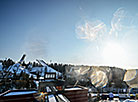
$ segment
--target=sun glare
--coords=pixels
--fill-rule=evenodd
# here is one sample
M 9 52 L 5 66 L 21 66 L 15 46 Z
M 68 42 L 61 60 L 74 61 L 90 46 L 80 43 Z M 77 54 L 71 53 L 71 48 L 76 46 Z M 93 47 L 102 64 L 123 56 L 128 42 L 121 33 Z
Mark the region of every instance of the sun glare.
M 122 66 L 124 64 L 125 60 L 125 51 L 121 45 L 121 44 L 115 42 L 111 42 L 106 44 L 105 45 L 103 49 L 103 54 L 102 52 L 104 62 L 105 64 L 115 66 Z

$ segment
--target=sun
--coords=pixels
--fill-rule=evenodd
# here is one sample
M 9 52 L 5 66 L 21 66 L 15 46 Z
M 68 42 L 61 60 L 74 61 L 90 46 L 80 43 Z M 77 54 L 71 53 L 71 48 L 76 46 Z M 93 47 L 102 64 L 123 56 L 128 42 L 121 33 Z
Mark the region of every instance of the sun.
M 103 49 L 102 56 L 103 56 L 104 64 L 109 65 L 116 66 L 120 66 L 124 64 L 125 60 L 125 51 L 121 44 L 120 44 L 116 42 L 109 42 L 107 43 L 106 43 Z

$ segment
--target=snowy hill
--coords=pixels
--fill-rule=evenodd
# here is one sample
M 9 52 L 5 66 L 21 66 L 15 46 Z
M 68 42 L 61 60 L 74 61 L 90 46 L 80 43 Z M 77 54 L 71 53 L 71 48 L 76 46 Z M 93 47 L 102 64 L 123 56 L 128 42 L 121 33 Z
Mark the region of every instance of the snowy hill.
M 110 82 L 114 83 L 115 88 L 116 87 L 122 84 L 123 86 L 123 81 L 126 70 L 125 70 L 118 68 L 114 67 L 102 66 L 68 66 L 67 68 L 66 66 L 66 71 L 67 77 L 69 77 L 76 80 L 83 81 L 90 80 L 92 84 L 96 87 L 103 87 L 107 86 Z

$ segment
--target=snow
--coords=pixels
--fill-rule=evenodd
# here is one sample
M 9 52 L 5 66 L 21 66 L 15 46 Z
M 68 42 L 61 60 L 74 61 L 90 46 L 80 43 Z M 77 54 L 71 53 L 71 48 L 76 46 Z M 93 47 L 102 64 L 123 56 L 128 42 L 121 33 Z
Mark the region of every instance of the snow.
M 57 102 L 54 96 L 55 95 L 48 95 L 49 101 L 50 102 Z
M 46 67 L 33 67 L 31 71 L 32 72 L 39 72 L 37 71 L 41 72 L 45 72 Z M 52 72 L 61 73 L 48 66 L 47 67 L 47 72 Z
M 42 63 L 43 67 L 32 67 L 34 68 L 30 67 L 32 68 L 27 68 L 27 69 L 24 67 L 20 65 L 22 64 L 18 63 L 13 64 L 15 65 L 9 66 L 10 67 L 6 70 L 12 73 L 17 73 L 15 74 L 20 75 L 22 71 L 23 72 L 24 72 L 29 75 L 29 77 L 33 76 L 34 79 L 37 79 L 37 75 L 36 75 L 31 72 L 38 73 L 39 73 L 40 77 L 40 79 L 44 79 L 45 73 L 46 72 L 55 72 L 56 74 L 56 78 L 58 78 L 58 74 L 60 77 L 61 73 L 55 70 L 47 65 L 46 64 L 45 62 L 41 60 L 41 61 L 38 62 L 41 63 Z M 0 64 L 0 71 L 3 71 L 2 67 L 3 67 L 1 63 Z M 11 74 L 7 77 L 9 78 L 13 77 L 13 74 Z M 35 82 L 38 87 L 39 84 L 40 83 L 35 81 Z M 47 81 L 51 81 L 55 79 L 48 79 L 50 80 L 45 80 Z M 4 76 L 6 73 L 3 73 Z
M 3 67 L 1 63 L 0 65 L 0 71 L 2 71 L 2 67 Z
M 83 88 L 67 88 L 69 89 L 64 89 L 67 90 L 81 90 Z
M 35 82 L 37 86 L 38 88 L 39 86 L 39 81 L 35 81 Z
M 39 72 L 43 78 L 45 74 L 45 72 L 46 67 L 33 67 L 31 71 L 29 72 L 33 72 L 38 73 Z M 57 75 L 61 75 L 61 73 L 48 66 L 47 67 L 47 71 L 46 72 L 55 72 L 56 74 L 56 78 L 57 76 Z
M 37 91 L 20 91 L 16 92 L 10 92 L 4 95 L 5 96 L 20 95 L 29 94 L 37 93 Z
M 134 100 L 127 99 L 127 100 L 122 101 L 124 102 L 136 102 L 138 101 Z
M 52 90 L 48 87 L 46 87 L 46 92 L 52 92 Z
M 31 74 L 28 69 L 25 69 L 23 70 L 25 73 L 30 75 Z
M 66 96 L 65 98 L 62 94 L 58 94 L 58 95 L 64 102 L 68 102 Z
M 37 60 L 42 66 L 47 67 L 47 72 L 56 72 L 57 74 L 61 74 L 61 73 L 48 66 L 43 60 Z
M 43 65 L 43 67 L 35 67 L 31 68 L 31 70 L 26 69 L 23 67 L 22 67 L 20 63 L 16 63 L 8 68 L 9 72 L 13 73 L 16 72 L 16 74 L 20 74 L 22 71 L 25 72 L 25 73 L 31 75 L 29 76 L 34 75 L 29 72 L 33 72 L 38 73 L 39 72 L 42 78 L 43 76 L 44 78 L 45 72 L 55 72 L 56 73 L 56 77 L 57 79 L 58 75 L 61 75 L 61 73 L 50 67 L 42 60 L 39 60 L 37 61 Z M 0 62 L 0 72 L 2 69 L 2 65 Z
M 13 65 L 8 68 L 9 71 L 13 73 L 14 73 L 15 70 L 17 74 L 21 73 L 22 70 L 18 67 L 20 67 L 20 65 L 21 64 L 17 63 Z

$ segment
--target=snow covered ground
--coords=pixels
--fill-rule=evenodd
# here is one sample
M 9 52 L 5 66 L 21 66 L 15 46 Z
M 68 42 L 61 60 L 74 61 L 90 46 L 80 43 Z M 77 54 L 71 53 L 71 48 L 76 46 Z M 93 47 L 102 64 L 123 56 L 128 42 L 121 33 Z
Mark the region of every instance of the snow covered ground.
M 138 102 L 138 100 L 128 99 L 124 100 L 120 100 L 117 98 L 112 99 L 114 100 L 108 100 L 110 99 L 105 100 L 101 100 L 98 102 Z

